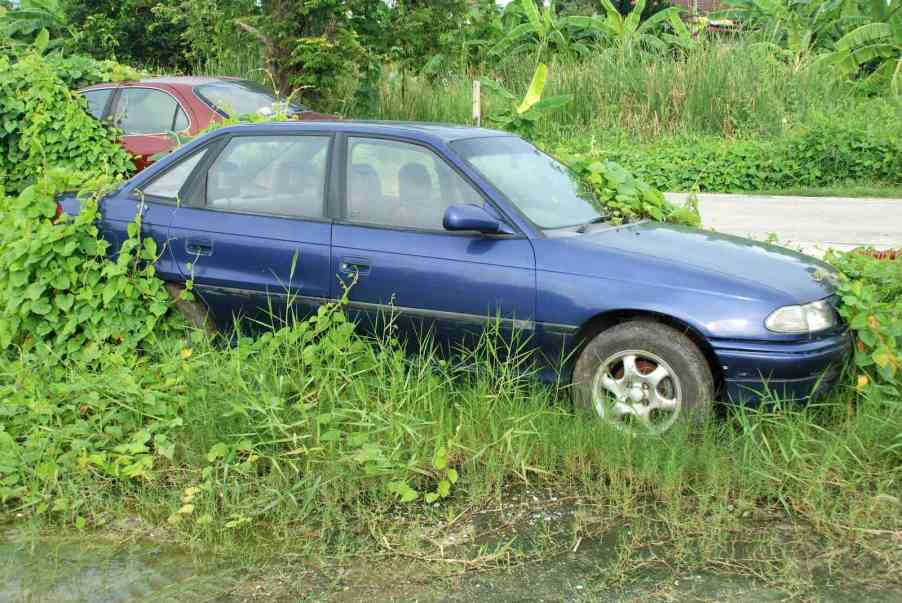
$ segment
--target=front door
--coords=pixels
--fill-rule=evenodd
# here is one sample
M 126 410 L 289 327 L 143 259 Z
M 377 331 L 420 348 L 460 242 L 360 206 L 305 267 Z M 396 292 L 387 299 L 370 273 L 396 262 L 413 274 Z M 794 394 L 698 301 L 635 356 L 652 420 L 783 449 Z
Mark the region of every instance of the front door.
M 531 243 L 523 236 L 487 236 L 477 233 L 450 233 L 441 227 L 445 209 L 452 204 L 469 203 L 484 205 L 490 211 L 498 213 L 463 175 L 428 147 L 404 141 L 351 136 L 347 139 L 346 190 L 342 220 L 333 227 L 332 270 L 343 278 L 333 286 L 332 296 L 341 297 L 343 285 L 348 287 L 349 310 L 367 328 L 381 330 L 391 318 L 409 343 L 416 343 L 430 330 L 444 347 L 469 342 L 496 318 L 505 331 L 524 330 L 528 337 L 533 326 L 535 297 L 535 263 Z
M 328 297 L 333 276 L 330 267 L 331 222 L 325 217 L 326 177 L 330 163 L 331 135 L 274 135 L 233 136 L 218 155 L 197 178 L 186 202 L 178 211 L 170 226 L 169 243 L 184 280 L 193 279 L 195 289 L 208 306 L 218 327 L 228 330 L 236 319 L 246 319 L 246 327 L 281 326 L 292 316 L 304 315 Z

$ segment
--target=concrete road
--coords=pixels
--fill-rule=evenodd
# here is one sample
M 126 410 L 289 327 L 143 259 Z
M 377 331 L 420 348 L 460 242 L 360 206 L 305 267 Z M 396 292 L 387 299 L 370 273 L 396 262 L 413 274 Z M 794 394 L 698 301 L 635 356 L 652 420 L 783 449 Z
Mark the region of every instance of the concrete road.
M 869 246 L 879 249 L 902 248 L 902 199 L 772 196 L 698 193 L 703 226 L 722 232 L 762 240 L 775 235 L 780 243 L 820 257 L 828 248 L 847 250 L 861 246 Z M 674 203 L 683 203 L 689 196 L 684 193 L 666 193 L 666 197 Z

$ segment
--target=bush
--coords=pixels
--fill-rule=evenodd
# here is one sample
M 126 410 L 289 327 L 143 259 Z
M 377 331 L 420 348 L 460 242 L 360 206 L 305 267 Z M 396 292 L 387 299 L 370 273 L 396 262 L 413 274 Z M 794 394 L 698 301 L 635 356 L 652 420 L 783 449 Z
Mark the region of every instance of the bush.
M 80 171 L 88 170 L 114 176 L 127 174 L 133 167 L 128 154 L 117 142 L 118 134 L 87 114 L 85 99 L 70 91 L 49 61 L 35 51 L 28 51 L 18 60 L 11 62 L 9 58 L 0 56 L 0 179 L 8 193 L 18 194 L 31 184 L 50 167 L 64 167 Z M 69 71 L 72 78 L 77 70 Z
M 609 146 L 595 146 L 585 143 L 576 147 L 598 158 L 615 160 L 652 185 L 663 190 L 682 191 L 741 192 L 823 186 L 850 181 L 898 183 L 902 177 L 902 127 L 879 113 L 869 115 L 871 123 L 866 126 L 854 121 L 832 121 L 822 118 L 807 128 L 800 128 L 777 140 L 673 139 L 649 145 L 617 144 Z
M 855 384 L 858 391 L 875 398 L 902 401 L 902 323 L 902 258 L 884 259 L 863 252 L 854 252 L 843 254 L 831 254 L 828 258 L 843 273 L 838 288 L 842 303 L 840 312 L 856 335 L 854 362 L 856 374 Z
M 647 219 L 696 227 L 702 224 L 697 204 L 694 200 L 685 206 L 679 207 L 668 202 L 660 191 L 634 175 L 616 162 L 596 160 L 592 154 L 572 152 L 565 146 L 552 151 L 572 169 L 576 171 L 591 188 L 602 212 L 610 216 L 611 221 L 618 223 Z
M 81 213 L 76 217 L 56 216 L 56 196 L 67 190 L 101 191 L 113 182 L 106 177 L 91 176 L 56 168 L 16 197 L 3 199 L 0 214 L 0 351 L 15 347 L 57 360 L 72 356 L 91 359 L 108 343 L 125 350 L 133 350 L 158 327 L 169 306 L 163 282 L 155 277 L 154 265 L 158 252 L 152 239 L 140 240 L 140 219 L 129 227 L 131 238 L 122 245 L 113 261 L 107 259 L 108 243 L 101 238 L 96 224 L 99 219 L 98 200 L 100 192 L 83 193 Z
M 115 82 L 140 79 L 144 74 L 140 71 L 112 60 L 98 60 L 82 55 L 71 55 L 53 54 L 46 57 L 45 61 L 67 87 L 73 90 L 99 83 Z

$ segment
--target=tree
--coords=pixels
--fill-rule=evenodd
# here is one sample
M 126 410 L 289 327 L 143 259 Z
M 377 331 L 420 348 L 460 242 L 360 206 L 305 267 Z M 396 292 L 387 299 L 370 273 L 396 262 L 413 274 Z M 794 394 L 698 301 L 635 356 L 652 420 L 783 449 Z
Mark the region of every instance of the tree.
M 286 0 L 260 0 L 257 14 L 236 20 L 237 26 L 263 48 L 266 66 L 278 91 L 283 94 L 295 93 L 316 103 L 334 91 L 343 73 L 356 69 L 357 62 L 364 60 L 366 54 L 351 24 L 353 14 L 347 1 L 339 0 L 308 0 L 301 2 Z
M 98 58 L 109 58 L 113 56 L 123 61 L 142 67 L 185 69 L 189 66 L 186 57 L 187 44 L 182 36 L 185 27 L 160 16 L 157 9 L 162 5 L 179 6 L 179 0 L 65 0 L 65 10 L 74 32 L 74 45 L 78 51 Z

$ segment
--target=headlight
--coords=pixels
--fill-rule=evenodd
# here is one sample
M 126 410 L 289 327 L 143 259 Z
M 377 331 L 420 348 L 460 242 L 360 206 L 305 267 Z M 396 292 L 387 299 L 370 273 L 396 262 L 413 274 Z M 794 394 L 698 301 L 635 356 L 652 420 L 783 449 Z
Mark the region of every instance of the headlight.
M 825 330 L 837 325 L 837 316 L 831 304 L 826 299 L 804 305 L 785 306 L 774 311 L 765 321 L 766 328 L 771 331 L 781 333 L 811 333 Z

